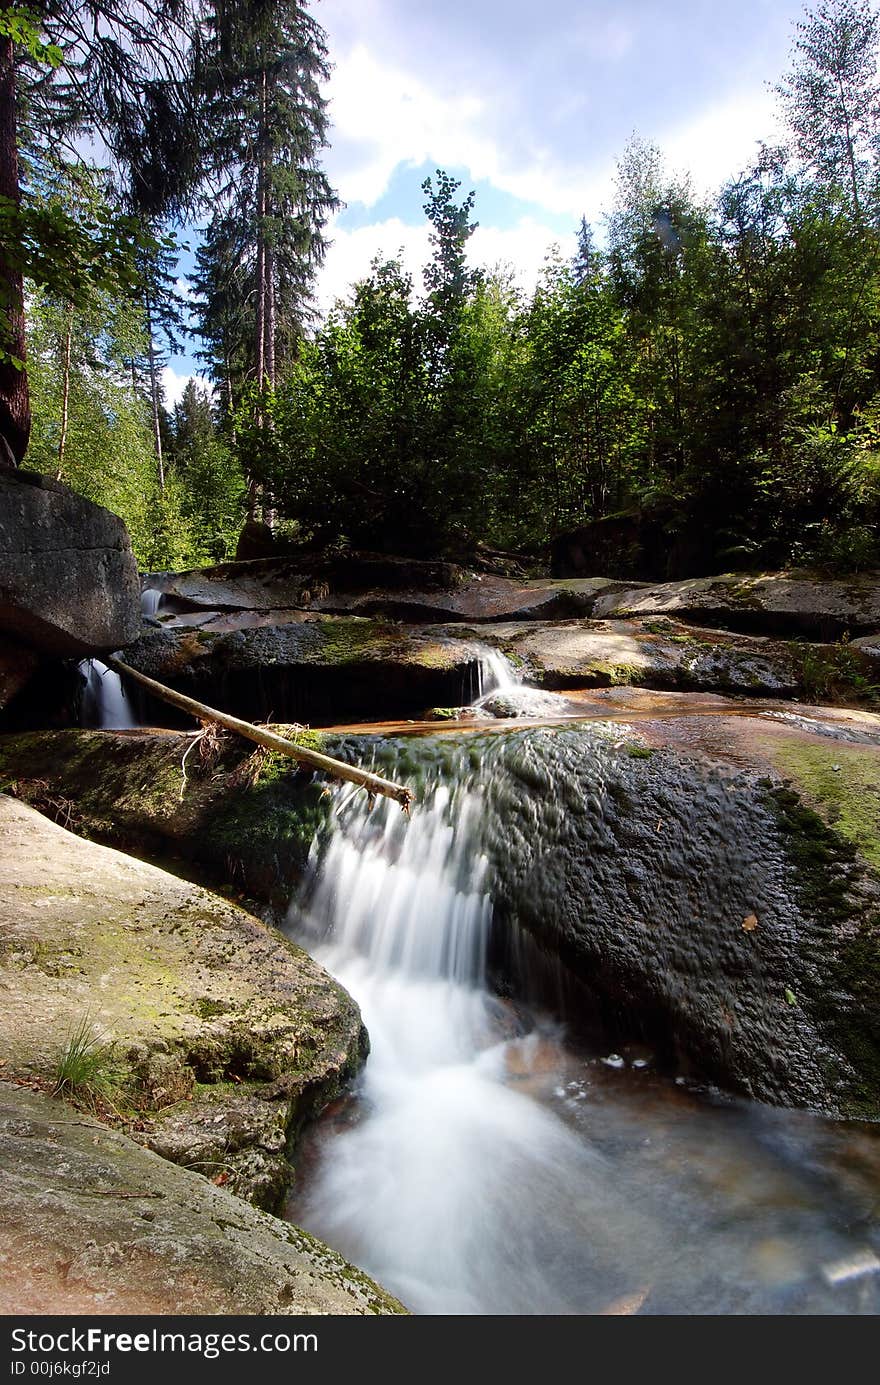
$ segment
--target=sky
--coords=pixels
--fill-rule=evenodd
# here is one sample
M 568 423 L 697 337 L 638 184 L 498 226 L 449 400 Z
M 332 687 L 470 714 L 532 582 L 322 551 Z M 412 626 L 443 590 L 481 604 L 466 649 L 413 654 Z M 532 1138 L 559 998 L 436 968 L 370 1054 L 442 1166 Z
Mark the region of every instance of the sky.
M 332 127 L 323 165 L 344 206 L 327 229 L 331 245 L 317 285 L 317 302 L 324 313 L 364 274 L 375 254 L 394 255 L 400 250 L 416 279 L 429 253 L 421 183 L 440 166 L 462 182 L 460 196 L 474 188 L 477 229 L 468 246 L 475 265 L 510 265 L 525 288 L 532 289 L 547 251 L 554 243 L 570 255 L 582 215 L 601 236 L 602 216 L 612 206 L 614 167 L 632 133 L 661 147 L 670 172 L 690 172 L 697 193 L 710 193 L 749 162 L 759 139 L 779 138 L 771 86 L 787 71 L 795 24 L 804 12 L 799 0 L 543 0 L 316 0 L 311 11 L 326 31 L 333 72 L 326 90 Z M 196 365 L 187 357 L 173 359 L 165 378 L 167 402 L 173 404 Z

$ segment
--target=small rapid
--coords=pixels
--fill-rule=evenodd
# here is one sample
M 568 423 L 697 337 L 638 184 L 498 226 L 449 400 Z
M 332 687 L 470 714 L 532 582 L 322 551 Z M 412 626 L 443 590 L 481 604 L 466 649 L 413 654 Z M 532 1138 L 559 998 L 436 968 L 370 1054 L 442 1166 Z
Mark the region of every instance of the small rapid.
M 525 684 L 520 672 L 502 651 L 485 645 L 480 649 L 477 664 L 477 696 L 470 705 L 470 711 L 478 716 L 511 718 L 516 717 L 534 718 L 551 717 L 561 713 L 566 700 L 557 694 L 530 687 Z
M 551 1016 L 493 995 L 486 973 L 493 912 L 491 866 L 482 846 L 489 804 L 486 768 L 449 782 L 441 775 L 423 786 L 411 821 L 386 799 L 369 811 L 363 796 L 337 792 L 329 823 L 312 842 L 307 878 L 290 909 L 289 929 L 358 1000 L 370 1036 L 371 1052 L 354 1097 L 336 1106 L 307 1139 L 287 1214 L 365 1268 L 417 1314 L 484 1314 L 877 1312 L 880 1280 L 876 1221 L 853 1215 L 853 1190 L 836 1182 L 846 1129 L 799 1112 L 778 1111 L 690 1089 L 684 1079 L 654 1072 L 651 1054 L 636 1045 L 611 1054 L 578 1048 Z M 860 1130 L 856 1136 L 868 1183 L 880 1165 L 880 1142 Z
M 97 659 L 82 661 L 78 668 L 85 681 L 81 707 L 81 724 L 88 727 L 122 730 L 136 728 L 139 724 L 119 674 Z

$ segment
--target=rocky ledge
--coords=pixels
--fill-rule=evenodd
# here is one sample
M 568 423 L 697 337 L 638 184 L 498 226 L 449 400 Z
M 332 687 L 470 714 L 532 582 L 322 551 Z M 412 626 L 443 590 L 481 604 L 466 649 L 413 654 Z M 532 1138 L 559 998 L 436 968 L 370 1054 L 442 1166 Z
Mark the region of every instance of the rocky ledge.
M 2 1075 L 52 1090 L 64 1055 L 78 1039 L 105 1055 L 101 1085 L 82 1085 L 83 1099 L 139 1142 L 265 1208 L 277 1206 L 293 1174 L 287 1153 L 300 1124 L 334 1096 L 357 1070 L 366 1054 L 366 1038 L 356 1005 L 320 966 L 269 926 L 213 894 L 143 862 L 75 836 L 22 803 L 0 795 L 0 825 L 5 849 L 0 862 L 0 1048 L 4 1056 Z
M 0 1314 L 201 1314 L 218 1315 L 379 1314 L 404 1312 L 401 1305 L 365 1275 L 308 1233 L 255 1209 L 223 1187 L 160 1158 L 129 1137 L 44 1094 L 0 1081 L 0 1197 L 3 1205 L 4 1235 L 0 1248 Z

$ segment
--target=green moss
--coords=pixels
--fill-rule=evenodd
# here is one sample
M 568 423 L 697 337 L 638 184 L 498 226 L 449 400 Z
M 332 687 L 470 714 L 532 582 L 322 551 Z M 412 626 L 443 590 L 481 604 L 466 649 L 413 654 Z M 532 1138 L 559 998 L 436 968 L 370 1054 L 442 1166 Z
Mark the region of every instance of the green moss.
M 646 674 L 645 669 L 634 665 L 624 664 L 610 664 L 598 663 L 591 666 L 586 672 L 586 679 L 592 678 L 598 686 L 623 686 L 638 685 L 644 682 Z
M 787 855 L 795 869 L 795 887 L 801 906 L 816 928 L 831 935 L 833 961 L 815 984 L 803 983 L 810 1012 L 826 1029 L 835 1045 L 853 1067 L 856 1075 L 841 1095 L 846 1114 L 875 1120 L 880 1113 L 880 913 L 865 914 L 851 894 L 850 871 L 858 853 L 853 843 L 831 827 L 790 788 L 769 789 L 768 798 L 782 836 Z M 818 747 L 797 747 L 811 751 Z
M 880 754 L 873 748 L 840 743 L 820 744 L 786 741 L 774 745 L 771 753 L 779 769 L 795 783 L 826 824 L 860 852 L 876 869 L 880 869 Z
M 626 748 L 626 752 L 629 757 L 635 759 L 648 759 L 652 757 L 654 753 L 653 748 L 644 746 L 630 744 Z

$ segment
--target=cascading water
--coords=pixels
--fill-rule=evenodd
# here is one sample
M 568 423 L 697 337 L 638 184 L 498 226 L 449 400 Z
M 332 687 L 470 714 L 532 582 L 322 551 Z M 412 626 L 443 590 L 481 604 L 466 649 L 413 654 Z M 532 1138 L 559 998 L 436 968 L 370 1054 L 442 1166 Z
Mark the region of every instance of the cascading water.
M 409 824 L 387 800 L 370 816 L 361 803 L 344 809 L 319 870 L 303 929 L 321 960 L 359 1000 L 372 1043 L 363 1092 L 369 1116 L 337 1146 L 307 1203 L 306 1222 L 364 1264 L 417 1311 L 436 1313 L 546 1312 L 575 1310 L 570 1286 L 549 1271 L 536 1246 L 550 1237 L 562 1247 L 570 1238 L 569 1197 L 589 1174 L 591 1158 L 568 1129 L 542 1108 L 504 1084 L 510 1018 L 485 989 L 485 963 L 491 908 L 485 876 L 487 860 L 472 849 L 481 806 L 477 793 L 440 787 Z
M 106 729 L 133 729 L 139 724 L 135 716 L 119 675 L 97 659 L 83 661 L 79 666 L 79 670 L 86 680 L 86 686 L 83 694 L 81 720 L 83 725 Z
M 164 593 L 157 589 L 153 588 L 145 588 L 141 594 L 141 611 L 144 616 L 151 617 L 155 617 L 164 599 Z
M 811 1185 L 829 1139 L 828 1127 L 805 1115 L 751 1106 L 713 1107 L 670 1079 L 652 1075 L 645 1052 L 586 1056 L 565 1045 L 560 1029 L 492 995 L 486 981 L 487 944 L 492 918 L 492 871 L 482 846 L 492 767 L 483 766 L 450 785 L 441 779 L 422 787 L 411 821 L 385 799 L 370 812 L 363 797 L 339 792 L 329 826 L 313 841 L 307 882 L 290 910 L 290 928 L 359 1001 L 372 1044 L 355 1103 L 317 1127 L 301 1160 L 302 1180 L 287 1213 L 369 1271 L 415 1312 L 438 1314 L 876 1312 L 880 1259 L 847 1231 L 846 1216 L 827 1187 L 817 1199 Z
M 524 685 L 521 675 L 510 660 L 500 650 L 488 647 L 481 649 L 478 662 L 478 693 L 471 705 L 472 711 L 492 716 L 541 718 L 558 714 L 563 700 L 557 695 Z

